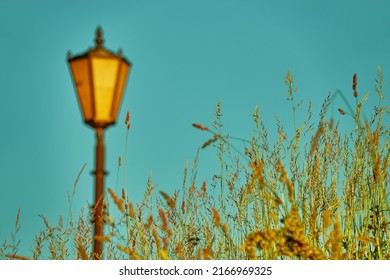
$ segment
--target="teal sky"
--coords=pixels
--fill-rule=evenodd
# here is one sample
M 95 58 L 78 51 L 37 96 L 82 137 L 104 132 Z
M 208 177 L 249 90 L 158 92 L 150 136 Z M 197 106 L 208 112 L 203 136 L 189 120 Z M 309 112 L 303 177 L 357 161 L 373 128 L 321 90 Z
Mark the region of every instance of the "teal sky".
M 358 73 L 358 88 L 360 95 L 370 91 L 367 109 L 379 101 L 373 86 L 378 64 L 382 68 L 385 79 L 390 80 L 390 0 L 361 1 L 329 1 L 191 0 L 55 1 L 42 1 L 0 0 L 0 144 L 0 240 L 13 230 L 17 211 L 21 207 L 21 254 L 30 255 L 29 247 L 44 224 L 38 215 L 43 214 L 55 225 L 61 213 L 66 221 L 69 206 L 66 193 L 72 190 L 77 174 L 86 162 L 86 168 L 79 181 L 72 209 L 75 213 L 92 198 L 93 178 L 89 173 L 94 167 L 95 133 L 82 122 L 82 118 L 66 59 L 67 52 L 80 53 L 93 46 L 97 25 L 103 28 L 106 48 L 116 51 L 121 48 L 124 54 L 133 64 L 117 124 L 106 131 L 106 169 L 111 173 L 106 179 L 106 187 L 116 187 L 118 156 L 125 156 L 126 131 L 124 123 L 126 112 L 131 111 L 131 128 L 128 141 L 128 171 L 122 166 L 119 173 L 119 188 L 123 187 L 127 171 L 131 198 L 135 203 L 143 197 L 148 176 L 152 173 L 157 189 L 170 193 L 181 187 L 185 162 L 194 160 L 197 149 L 211 136 L 191 127 L 192 122 L 211 126 L 216 106 L 221 99 L 225 133 L 249 139 L 252 128 L 252 112 L 257 104 L 271 136 L 277 133 L 273 113 L 277 114 L 290 137 L 293 131 L 291 108 L 283 78 L 289 69 L 293 74 L 298 88 L 297 99 L 305 100 L 297 123 L 304 121 L 309 99 L 313 102 L 314 117 L 317 118 L 323 101 L 330 91 L 341 90 L 354 103 L 351 86 L 353 73 Z M 209 180 L 219 170 L 214 149 L 200 151 L 198 182 Z M 336 99 L 333 115 L 345 127 L 354 125 L 351 120 L 337 113 L 337 107 L 345 107 L 341 99 Z

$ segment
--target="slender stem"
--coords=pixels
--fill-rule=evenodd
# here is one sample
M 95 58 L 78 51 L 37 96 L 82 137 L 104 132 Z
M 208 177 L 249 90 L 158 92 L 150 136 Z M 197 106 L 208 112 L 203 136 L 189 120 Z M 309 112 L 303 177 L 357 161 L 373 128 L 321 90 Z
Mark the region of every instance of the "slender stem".
M 129 192 L 128 181 L 128 142 L 129 128 L 128 126 L 126 133 L 125 153 L 125 179 L 126 197 L 126 205 L 129 205 L 129 201 L 128 196 Z M 126 215 L 126 220 L 125 218 L 126 224 L 126 230 L 127 240 L 128 244 L 130 242 L 129 223 L 129 215 Z
M 125 176 L 126 176 L 125 178 L 126 192 L 128 195 L 128 141 L 129 129 L 127 129 L 126 134 L 125 152 Z
M 104 165 L 104 129 L 99 126 L 96 130 L 96 137 L 97 141 L 96 148 L 96 170 L 94 171 L 95 179 L 95 202 L 93 214 L 94 218 L 94 236 L 100 236 L 104 235 L 104 230 L 103 226 L 104 224 L 103 220 L 104 202 L 104 178 L 105 174 Z M 102 259 L 102 243 L 100 239 L 94 238 L 94 259 Z

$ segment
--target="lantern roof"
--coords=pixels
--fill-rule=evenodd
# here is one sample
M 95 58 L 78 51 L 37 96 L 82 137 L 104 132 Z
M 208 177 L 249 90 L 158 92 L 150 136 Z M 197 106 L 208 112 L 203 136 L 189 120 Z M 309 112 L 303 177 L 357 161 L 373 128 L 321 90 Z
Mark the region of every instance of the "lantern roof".
M 104 41 L 102 28 L 99 26 L 96 30 L 95 46 L 94 48 L 90 48 L 86 51 L 84 53 L 78 54 L 72 57 L 70 50 L 68 53 L 68 61 L 77 59 L 82 58 L 86 56 L 91 56 L 112 57 L 120 57 L 129 64 L 131 65 L 131 62 L 126 59 L 123 55 L 121 49 L 119 49 L 117 54 L 103 46 Z

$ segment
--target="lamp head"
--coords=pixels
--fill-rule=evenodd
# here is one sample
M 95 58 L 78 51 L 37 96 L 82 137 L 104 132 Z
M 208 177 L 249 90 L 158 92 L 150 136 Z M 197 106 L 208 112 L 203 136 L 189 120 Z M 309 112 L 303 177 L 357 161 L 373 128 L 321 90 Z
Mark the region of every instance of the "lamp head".
M 96 45 L 94 49 L 90 49 L 80 55 L 72 56 L 68 51 L 68 61 L 85 123 L 95 128 L 100 127 L 104 128 L 115 123 L 122 99 L 127 80 L 131 67 L 131 63 L 119 52 L 116 54 L 104 48 L 103 30 L 99 26 L 96 31 Z

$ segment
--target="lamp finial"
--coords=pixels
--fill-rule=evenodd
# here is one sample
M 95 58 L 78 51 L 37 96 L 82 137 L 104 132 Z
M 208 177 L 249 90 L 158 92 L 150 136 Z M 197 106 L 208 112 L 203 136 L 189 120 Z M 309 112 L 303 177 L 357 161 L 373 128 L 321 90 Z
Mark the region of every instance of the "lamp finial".
M 103 47 L 103 43 L 104 41 L 103 36 L 103 32 L 101 27 L 99 26 L 96 31 L 96 37 L 95 41 L 96 43 L 96 47 L 99 48 Z

